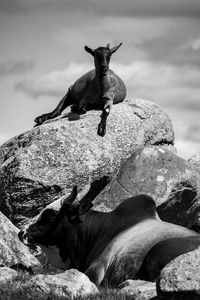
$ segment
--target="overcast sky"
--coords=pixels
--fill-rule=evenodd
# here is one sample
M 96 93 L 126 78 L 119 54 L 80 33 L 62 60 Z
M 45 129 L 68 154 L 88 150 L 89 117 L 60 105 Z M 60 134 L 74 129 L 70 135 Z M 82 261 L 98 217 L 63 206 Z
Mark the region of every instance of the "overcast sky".
M 128 98 L 138 97 L 148 99 L 157 103 L 168 113 L 173 122 L 178 152 L 181 156 L 188 157 L 196 153 L 200 153 L 200 0 L 66 0 L 0 0 L 0 143 L 13 136 L 32 128 L 34 118 L 43 113 L 48 112 L 54 108 L 69 86 L 83 73 L 94 67 L 91 56 L 83 50 L 85 44 L 91 47 L 104 46 L 109 42 L 113 46 L 122 41 L 123 45 L 113 57 L 110 66 L 115 71 L 123 78 L 126 83 L 128 91 Z

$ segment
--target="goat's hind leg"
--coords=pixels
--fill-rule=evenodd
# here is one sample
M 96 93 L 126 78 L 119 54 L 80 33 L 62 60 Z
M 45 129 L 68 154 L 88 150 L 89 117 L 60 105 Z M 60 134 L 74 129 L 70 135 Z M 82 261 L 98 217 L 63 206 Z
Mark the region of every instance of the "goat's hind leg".
M 72 98 L 70 94 L 70 87 L 67 92 L 53 111 L 49 113 L 44 114 L 35 118 L 34 122 L 36 123 L 35 126 L 41 125 L 43 123 L 47 120 L 50 119 L 52 119 L 60 115 L 64 109 L 72 104 L 73 104 Z
M 72 113 L 85 114 L 87 111 L 87 106 L 88 106 L 87 102 L 87 98 L 82 98 L 79 103 L 73 104 L 71 107 L 71 111 Z

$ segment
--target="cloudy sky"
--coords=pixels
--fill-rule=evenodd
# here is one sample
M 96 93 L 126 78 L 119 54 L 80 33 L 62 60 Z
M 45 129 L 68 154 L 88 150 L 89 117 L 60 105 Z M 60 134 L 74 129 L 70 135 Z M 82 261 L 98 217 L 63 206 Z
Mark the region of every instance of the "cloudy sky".
M 138 97 L 148 99 L 157 103 L 169 114 L 173 122 L 176 138 L 176 145 L 181 156 L 188 157 L 196 153 L 200 153 L 200 0 L 76 0 L 0 0 L 0 143 L 11 137 L 31 128 L 35 117 L 54 108 L 69 86 L 83 73 L 93 67 L 92 57 L 84 51 L 84 44 L 91 47 L 104 46 L 109 42 L 112 46 L 122 41 L 123 45 L 113 57 L 110 66 L 125 80 L 128 90 L 128 98 Z

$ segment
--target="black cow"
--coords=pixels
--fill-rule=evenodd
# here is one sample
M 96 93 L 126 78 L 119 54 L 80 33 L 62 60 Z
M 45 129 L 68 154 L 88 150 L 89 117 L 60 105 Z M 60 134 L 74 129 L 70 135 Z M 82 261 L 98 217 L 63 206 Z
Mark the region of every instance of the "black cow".
M 37 221 L 33 224 L 24 232 L 20 232 L 19 236 L 22 241 L 27 244 L 35 244 L 40 245 L 42 249 L 46 254 L 51 264 L 63 269 L 75 268 L 85 273 L 96 285 L 100 285 L 102 281 L 106 281 L 110 284 L 116 284 L 127 278 L 135 278 L 139 270 L 144 259 L 152 248 L 154 246 L 160 242 L 175 238 L 180 240 L 193 237 L 200 244 L 200 235 L 184 227 L 161 221 L 156 212 L 156 208 L 154 200 L 150 197 L 145 195 L 141 195 L 129 198 L 123 202 L 111 212 L 99 212 L 91 209 L 91 201 L 87 201 L 87 196 L 79 201 L 75 201 L 77 194 L 77 187 L 74 187 L 71 194 L 67 197 L 62 198 L 51 204 L 44 209 L 38 217 Z M 162 248 L 162 257 L 167 255 L 167 245 L 165 252 Z M 156 270 L 151 269 L 151 274 L 155 271 L 158 275 L 157 264 L 156 263 Z M 188 252 L 187 243 L 182 252 Z M 157 252 L 156 258 L 152 255 L 157 260 L 162 259 Z M 180 244 L 176 241 L 176 248 Z

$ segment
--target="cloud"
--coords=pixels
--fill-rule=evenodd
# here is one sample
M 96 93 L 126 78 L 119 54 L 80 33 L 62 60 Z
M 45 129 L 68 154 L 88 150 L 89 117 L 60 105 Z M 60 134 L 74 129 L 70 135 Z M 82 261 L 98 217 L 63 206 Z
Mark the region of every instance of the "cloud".
M 200 125 L 194 124 L 196 125 L 189 125 L 185 131 L 183 135 L 183 138 L 188 141 L 192 141 L 200 144 Z
M 177 154 L 181 157 L 185 159 L 189 159 L 190 158 L 194 155 L 200 153 L 200 143 L 191 141 L 188 141 L 183 139 L 179 139 L 175 141 L 175 146 L 177 150 Z
M 69 13 L 76 11 L 82 11 L 100 15 L 125 15 L 137 17 L 146 17 L 153 16 L 157 17 L 164 16 L 186 16 L 199 17 L 200 13 L 200 5 L 199 1 L 195 0 L 166 0 L 168 1 L 162 0 L 117 0 L 86 0 L 82 1 L 78 0 L 34 0 L 35 1 L 27 0 L 0 0 L 0 12 L 13 13 L 28 12 L 32 11 L 37 12 L 42 10 L 40 9 L 46 10 L 50 9 L 59 10 L 65 10 Z
M 72 62 L 71 62 L 67 68 L 63 70 L 55 71 L 49 73 L 34 80 L 23 80 L 19 82 L 15 85 L 15 89 L 33 97 L 33 98 L 37 98 L 41 96 L 46 96 L 59 97 L 63 95 L 67 90 L 71 84 L 73 84 L 76 79 L 81 75 L 87 72 L 87 71 L 92 67 L 87 64 L 80 64 Z
M 194 39 L 190 41 L 190 42 L 186 44 L 184 48 L 189 49 L 187 48 L 191 49 L 196 52 L 197 50 L 199 55 L 200 51 L 200 37 L 198 38 Z
M 175 22 L 172 20 L 170 27 L 166 28 L 166 32 L 161 35 L 150 38 L 146 38 L 136 43 L 135 46 L 140 48 L 141 50 L 145 52 L 149 60 L 160 62 L 166 62 L 178 66 L 190 66 L 200 68 L 200 37 L 198 28 L 200 27 L 200 21 L 195 19 L 191 20 L 181 18 Z M 195 38 L 190 39 L 194 36 Z M 170 23 L 170 20 L 167 21 Z
M 11 137 L 5 134 L 0 133 L 0 145 L 1 145 L 5 142 L 10 138 L 11 138 Z
M 23 61 L 18 60 L 20 61 L 14 60 L 7 60 L 9 61 L 1 62 L 0 63 L 0 76 L 7 75 L 22 74 L 31 70 L 34 68 L 35 64 L 33 60 Z
M 128 97 L 139 97 L 149 99 L 158 103 L 159 104 L 164 106 L 177 108 L 180 110 L 188 109 L 193 110 L 200 110 L 200 103 L 199 99 L 200 91 L 199 81 L 200 75 L 200 70 L 184 67 L 182 68 L 162 63 L 147 61 L 134 61 L 127 64 L 111 62 L 111 68 L 126 82 L 128 93 Z M 66 91 L 71 84 L 83 74 L 92 68 L 92 65 L 81 63 L 77 63 L 71 62 L 67 68 L 63 70 L 55 71 L 49 73 L 31 81 L 23 80 L 17 83 L 15 87 L 17 90 L 36 98 L 46 95 L 46 96 L 61 97 Z

